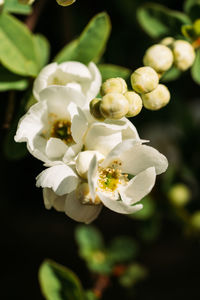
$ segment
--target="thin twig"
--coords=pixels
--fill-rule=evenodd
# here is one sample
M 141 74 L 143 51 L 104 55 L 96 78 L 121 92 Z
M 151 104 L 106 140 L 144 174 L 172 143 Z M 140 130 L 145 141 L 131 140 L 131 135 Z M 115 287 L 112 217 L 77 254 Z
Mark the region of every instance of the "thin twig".
M 96 282 L 95 283 L 95 287 L 94 285 L 93 291 L 96 297 L 99 299 L 101 298 L 105 289 L 109 286 L 110 282 L 110 278 L 108 276 L 104 275 L 99 275 L 97 278 Z

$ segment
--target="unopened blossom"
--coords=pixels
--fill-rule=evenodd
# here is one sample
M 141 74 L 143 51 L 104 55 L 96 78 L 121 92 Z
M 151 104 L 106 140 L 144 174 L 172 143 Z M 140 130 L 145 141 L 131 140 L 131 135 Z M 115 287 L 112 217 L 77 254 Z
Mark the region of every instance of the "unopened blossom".
M 188 42 L 184 40 L 177 40 L 172 44 L 172 48 L 174 57 L 174 62 L 177 68 L 181 70 L 182 71 L 184 71 L 191 67 L 194 62 L 195 58 L 195 51 L 191 44 Z
M 165 106 L 169 103 L 170 99 L 170 93 L 168 89 L 165 85 L 161 84 L 159 84 L 156 89 L 149 93 L 143 94 L 142 97 L 144 107 L 150 110 L 158 110 Z
M 163 173 L 167 168 L 168 165 L 166 157 L 153 148 L 142 144 L 142 141 L 132 139 L 124 141 L 116 146 L 106 155 L 102 158 L 94 152 L 89 164 L 87 164 L 88 168 L 87 175 L 88 182 L 85 182 L 85 173 L 83 178 L 74 172 L 75 166 L 71 167 L 64 165 L 60 165 L 51 167 L 42 172 L 37 178 L 37 185 L 44 188 L 43 193 L 45 205 L 48 208 L 53 207 L 58 210 L 63 211 L 70 217 L 75 220 L 81 222 L 89 223 L 97 217 L 101 210 L 103 205 L 116 212 L 124 214 L 130 214 L 142 209 L 143 205 L 137 203 L 151 191 L 155 183 L 156 175 Z M 56 173 L 61 174 L 56 179 Z M 83 155 L 88 156 L 87 151 Z M 81 163 L 77 159 L 76 164 Z
M 158 84 L 159 80 L 159 79 L 158 75 L 154 69 L 148 66 L 147 66 L 136 69 L 132 74 L 131 77 L 131 83 L 132 87 L 137 93 L 141 93 L 141 94 L 150 92 L 156 88 Z
M 117 78 L 111 78 L 106 80 L 102 85 L 101 90 L 101 94 L 104 96 L 106 94 L 114 92 L 115 93 L 120 93 L 124 94 L 127 90 L 127 86 L 126 82 L 123 78 L 119 77 L 115 77 Z
M 88 67 L 80 62 L 73 61 L 70 61 L 59 64 L 55 62 L 50 64 L 43 68 L 34 82 L 33 91 L 34 96 L 39 102 L 41 91 L 51 86 L 60 86 L 69 87 L 79 91 L 85 96 L 88 101 L 92 100 L 99 92 L 101 84 L 101 75 L 96 65 L 92 62 L 89 63 Z

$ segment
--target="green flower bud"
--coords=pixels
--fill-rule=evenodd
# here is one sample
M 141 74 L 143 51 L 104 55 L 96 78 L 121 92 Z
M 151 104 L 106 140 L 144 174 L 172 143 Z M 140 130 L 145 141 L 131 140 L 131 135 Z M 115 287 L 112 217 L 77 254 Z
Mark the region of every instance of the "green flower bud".
M 133 117 L 139 114 L 142 108 L 142 101 L 141 97 L 135 92 L 133 91 L 129 91 L 124 94 L 124 95 L 128 101 L 129 103 L 129 109 L 127 115 L 126 113 L 126 117 Z
M 115 78 L 111 78 L 105 81 L 102 85 L 101 90 L 101 94 L 103 95 L 114 92 L 119 93 L 120 93 L 124 94 L 127 90 L 127 85 L 124 79 L 119 77 Z
M 148 93 L 155 89 L 157 87 L 159 80 L 158 74 L 157 74 L 155 70 L 150 67 L 146 66 L 148 67 L 142 67 L 137 69 L 132 73 L 131 78 L 131 84 L 133 89 L 138 93 Z
M 101 99 L 97 98 L 94 98 L 90 103 L 90 113 L 91 113 L 93 117 L 99 120 L 104 120 L 104 119 L 100 111 L 100 107 Z
M 160 41 L 160 44 L 167 46 L 169 46 L 175 41 L 173 37 L 167 37 L 163 39 Z
M 169 102 L 170 98 L 170 93 L 168 89 L 165 85 L 161 84 L 159 84 L 156 89 L 155 88 L 152 92 L 145 94 L 143 94 L 142 97 L 144 107 L 150 110 L 158 110 L 163 107 Z
M 194 49 L 190 43 L 186 41 L 182 40 L 176 40 L 172 45 L 172 49 L 174 56 L 174 62 L 177 68 L 181 70 L 182 71 L 184 71 L 191 67 L 195 59 L 195 53 Z
M 68 6 L 74 3 L 76 0 L 56 0 L 59 5 L 64 6 Z
M 129 103 L 127 99 L 121 94 L 119 93 L 109 93 L 104 96 L 100 104 L 100 111 L 102 115 L 106 118 L 113 119 L 120 119 L 125 116 L 128 112 L 129 108 Z
M 161 73 L 166 71 L 172 66 L 173 62 L 173 54 L 172 52 L 168 47 L 164 45 L 156 44 L 147 49 L 147 50 L 144 56 L 143 61 L 144 65 L 152 67 L 156 72 Z
M 193 227 L 198 230 L 200 230 L 200 211 L 196 211 L 191 217 L 190 222 Z
M 190 191 L 186 185 L 180 183 L 173 186 L 170 190 L 168 194 L 168 197 L 169 199 L 172 203 L 173 204 L 180 207 L 185 205 L 189 202 L 191 195 Z

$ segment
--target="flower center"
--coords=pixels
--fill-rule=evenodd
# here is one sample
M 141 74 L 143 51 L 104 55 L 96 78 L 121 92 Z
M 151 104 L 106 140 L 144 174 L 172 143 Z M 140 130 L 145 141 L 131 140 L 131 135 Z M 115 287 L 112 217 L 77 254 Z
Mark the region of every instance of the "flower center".
M 129 181 L 128 178 L 128 174 L 122 174 L 120 167 L 121 163 L 117 161 L 114 161 L 112 165 L 106 168 L 101 168 L 100 166 L 99 171 L 98 185 L 103 191 L 110 192 L 114 192 L 117 188 L 119 184 L 121 185 L 125 185 Z
M 59 139 L 63 140 L 66 144 L 70 144 L 74 142 L 71 132 L 71 122 L 66 120 L 58 120 L 54 122 L 51 129 L 51 134 L 50 132 L 51 137 L 59 138 Z
M 64 86 L 68 83 L 66 81 L 62 81 L 61 79 L 57 77 L 53 77 L 52 81 L 48 84 L 51 85 L 62 85 Z

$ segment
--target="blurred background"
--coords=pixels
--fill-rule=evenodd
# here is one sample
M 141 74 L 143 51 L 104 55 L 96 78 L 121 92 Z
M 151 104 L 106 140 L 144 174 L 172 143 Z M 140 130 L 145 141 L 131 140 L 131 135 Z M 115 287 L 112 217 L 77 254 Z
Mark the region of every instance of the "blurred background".
M 102 299 L 133 299 L 138 300 L 155 299 L 196 299 L 199 292 L 200 262 L 199 256 L 200 250 L 200 218 L 198 214 L 200 210 L 199 175 L 200 160 L 199 156 L 200 144 L 200 87 L 192 80 L 189 70 L 178 79 L 167 83 L 171 93 L 171 101 L 164 109 L 154 112 L 143 109 L 142 113 L 131 120 L 137 128 L 141 138 L 150 140 L 150 144 L 164 154 L 169 159 L 169 167 L 166 173 L 157 177 L 157 182 L 150 196 L 151 204 L 146 216 L 130 217 L 117 214 L 104 208 L 100 215 L 93 225 L 99 229 L 107 243 L 115 236 L 124 235 L 132 237 L 138 242 L 140 250 L 136 260 L 148 270 L 148 276 L 132 288 L 125 289 L 114 279 L 105 291 Z M 78 276 L 85 288 L 91 288 L 93 284 L 93 277 L 86 266 L 85 261 L 78 256 L 78 246 L 73 234 L 78 224 L 64 215 L 53 210 L 48 211 L 44 208 L 41 190 L 35 187 L 35 177 L 43 170 L 42 163 L 28 154 L 22 159 L 16 161 L 8 159 L 2 149 L 1 154 L 1 179 L 0 184 L 1 194 L 0 211 L 2 224 L 1 229 L 1 268 L 2 278 L 1 299 L 23 299 L 36 300 L 43 299 L 37 277 L 39 266 L 45 258 L 49 258 L 72 269 Z M 78 0 L 72 6 L 64 8 L 49 0 L 46 4 L 34 31 L 45 35 L 51 44 L 51 59 L 67 43 L 79 35 L 90 19 L 99 12 L 106 11 L 111 18 L 112 30 L 102 62 L 116 64 L 133 70 L 142 65 L 142 60 L 145 50 L 156 41 L 149 37 L 142 29 L 136 18 L 136 12 L 139 6 L 149 1 L 136 0 L 113 0 L 105 1 Z M 2 145 L 8 129 L 3 128 L 4 122 L 4 115 L 7 108 L 4 98 L 8 96 L 6 92 L 0 94 L 1 118 L 1 139 Z M 168 1 L 153 1 L 175 10 L 183 11 L 183 1 L 166 0 Z M 173 187 L 182 187 L 178 195 L 174 192 Z M 179 205 L 176 201 L 181 202 L 184 197 L 184 205 Z M 25 19 L 24 15 L 20 17 L 21 21 Z M 18 98 L 22 97 L 18 92 Z

